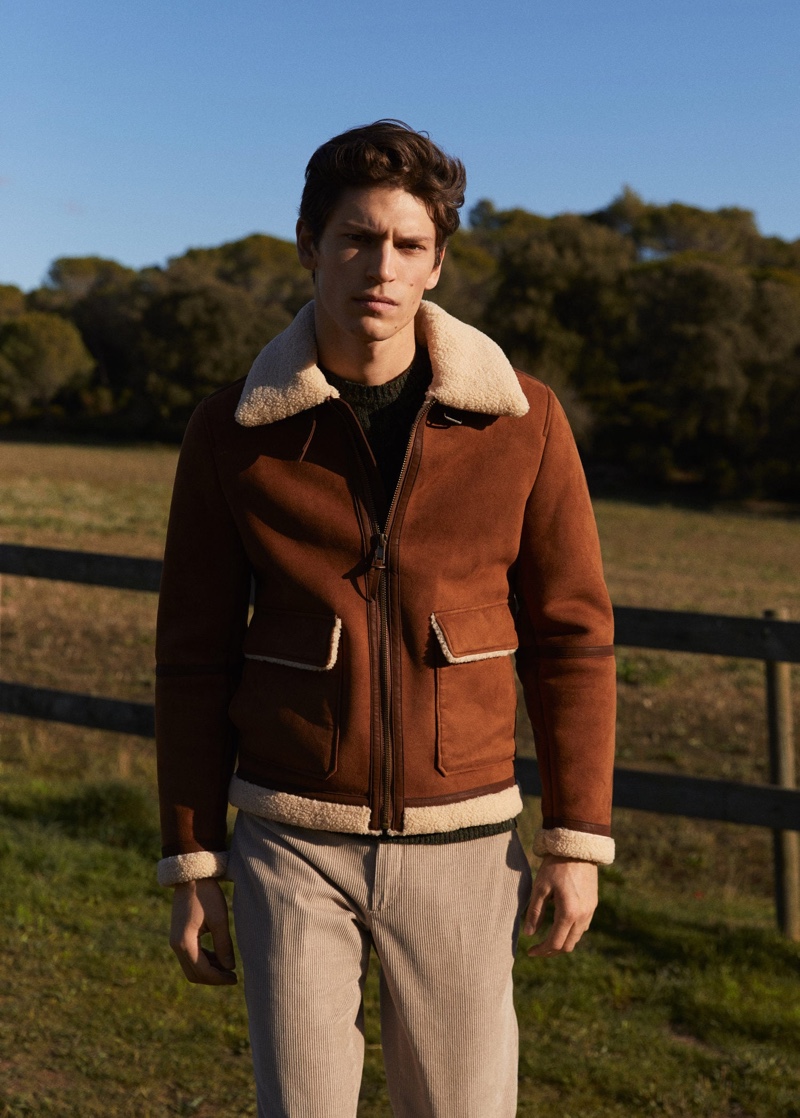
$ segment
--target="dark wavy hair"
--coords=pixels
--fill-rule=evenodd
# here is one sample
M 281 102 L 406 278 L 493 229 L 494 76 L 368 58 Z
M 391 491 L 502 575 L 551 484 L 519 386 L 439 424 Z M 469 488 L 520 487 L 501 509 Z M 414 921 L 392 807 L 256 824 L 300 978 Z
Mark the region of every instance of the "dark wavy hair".
M 436 228 L 437 261 L 448 238 L 458 229 L 460 222 L 458 210 L 464 203 L 466 171 L 461 161 L 444 153 L 428 136 L 397 120 L 383 119 L 370 124 L 351 129 L 327 141 L 316 150 L 307 165 L 299 215 L 311 231 L 314 241 L 318 243 L 332 212 L 345 188 L 370 186 L 390 186 L 404 189 L 423 202 Z

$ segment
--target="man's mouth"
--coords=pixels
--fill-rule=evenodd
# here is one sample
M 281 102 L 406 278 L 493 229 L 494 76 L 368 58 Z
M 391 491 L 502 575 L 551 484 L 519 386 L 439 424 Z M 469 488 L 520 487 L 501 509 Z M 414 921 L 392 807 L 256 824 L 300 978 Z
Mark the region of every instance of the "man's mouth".
M 392 307 L 397 305 L 396 301 L 386 296 L 370 294 L 369 293 L 354 297 L 354 300 L 362 306 L 371 309 L 379 309 Z

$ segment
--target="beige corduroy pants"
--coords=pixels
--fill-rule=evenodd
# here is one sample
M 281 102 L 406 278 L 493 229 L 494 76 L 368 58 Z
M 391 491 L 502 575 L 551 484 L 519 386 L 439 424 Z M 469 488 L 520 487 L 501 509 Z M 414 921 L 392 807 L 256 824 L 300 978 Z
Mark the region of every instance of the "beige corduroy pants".
M 276 824 L 239 811 L 228 873 L 234 881 L 234 917 L 242 961 L 260 1118 L 356 1118 L 364 1048 L 362 996 L 371 944 L 380 958 L 381 1038 L 389 1093 L 395 1118 L 512 1118 L 516 1111 L 518 1038 L 512 995 L 512 966 L 520 919 L 530 893 L 531 874 L 516 831 L 445 845 L 397 844 Z

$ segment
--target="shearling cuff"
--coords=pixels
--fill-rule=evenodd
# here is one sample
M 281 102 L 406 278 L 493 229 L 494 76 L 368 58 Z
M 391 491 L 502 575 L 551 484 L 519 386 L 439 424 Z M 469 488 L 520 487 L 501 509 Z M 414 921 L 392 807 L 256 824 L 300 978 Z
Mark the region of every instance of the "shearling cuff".
M 615 860 L 615 841 L 610 837 L 564 828 L 538 829 L 534 837 L 533 848 L 534 854 L 539 857 L 550 854 L 576 860 L 592 862 L 599 865 L 609 865 Z
M 224 877 L 228 862 L 228 852 L 220 852 L 200 851 L 196 852 L 164 858 L 158 862 L 158 883 L 163 886 L 171 886 L 199 879 Z

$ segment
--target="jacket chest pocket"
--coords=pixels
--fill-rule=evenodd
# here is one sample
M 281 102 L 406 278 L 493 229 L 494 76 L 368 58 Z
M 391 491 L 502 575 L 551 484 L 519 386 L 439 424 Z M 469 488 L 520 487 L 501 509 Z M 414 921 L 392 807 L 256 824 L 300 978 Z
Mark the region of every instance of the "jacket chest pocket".
M 436 766 L 444 776 L 483 768 L 513 758 L 515 750 L 516 692 L 514 669 L 511 657 L 518 644 L 514 622 L 506 601 L 494 605 L 436 612 L 430 618 L 437 644 L 436 687 Z
M 336 772 L 342 671 L 340 649 L 342 625 L 340 618 L 261 608 L 254 615 L 243 642 L 245 662 L 241 683 L 231 703 L 229 716 L 240 732 L 240 761 L 246 765 L 250 758 L 287 771 L 324 779 Z

